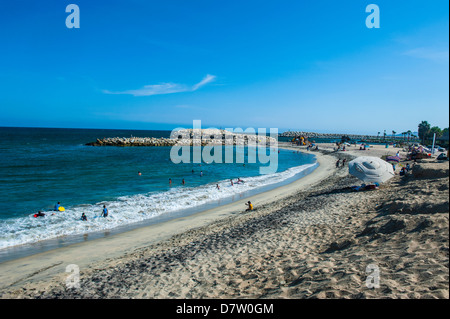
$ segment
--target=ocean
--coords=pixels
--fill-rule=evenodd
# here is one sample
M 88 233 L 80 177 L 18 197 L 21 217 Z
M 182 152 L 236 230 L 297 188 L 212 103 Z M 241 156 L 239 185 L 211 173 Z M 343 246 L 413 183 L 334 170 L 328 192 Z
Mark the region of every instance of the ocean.
M 11 128 L 3 127 L 0 131 L 0 258 L 13 248 L 24 246 L 30 247 L 54 240 L 70 243 L 80 240 L 87 234 L 102 234 L 178 217 L 219 205 L 279 186 L 310 173 L 318 166 L 314 155 L 280 149 L 278 156 L 278 170 L 275 174 L 263 175 L 259 174 L 260 163 L 211 163 L 186 163 L 174 164 L 170 159 L 170 147 L 97 147 L 84 145 L 99 138 L 110 137 L 170 137 L 170 131 L 107 130 L 97 129 L 12 128 Z M 57 201 L 65 208 L 64 212 L 52 212 Z M 109 209 L 108 218 L 100 217 L 104 204 Z M 239 177 L 246 183 L 231 185 L 230 178 L 235 182 Z M 45 217 L 32 217 L 39 210 L 45 213 Z M 80 221 L 82 212 L 87 216 L 87 221 Z

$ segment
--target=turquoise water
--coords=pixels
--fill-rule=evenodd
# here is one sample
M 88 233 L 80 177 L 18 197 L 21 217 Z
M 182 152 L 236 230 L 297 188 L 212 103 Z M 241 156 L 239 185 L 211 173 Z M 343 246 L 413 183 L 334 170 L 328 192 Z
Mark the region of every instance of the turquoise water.
M 285 181 L 314 168 L 316 164 L 314 155 L 284 150 L 280 150 L 278 157 L 278 171 L 273 175 L 260 175 L 260 163 L 247 163 L 248 149 L 237 150 L 233 147 L 233 152 L 244 152 L 246 160 L 242 163 L 203 163 L 199 164 L 187 163 L 174 164 L 170 159 L 170 147 L 91 147 L 84 144 L 105 137 L 170 137 L 170 131 L 103 130 L 25 128 L 0 128 L 0 249 L 59 237 L 107 230 L 160 217 L 187 208 L 193 209 Z M 52 209 L 58 201 L 66 208 L 66 212 L 59 212 L 53 215 Z M 105 204 L 109 210 L 109 218 L 98 218 Z M 32 217 L 39 209 L 47 215 L 41 218 Z M 235 182 L 240 177 L 245 183 L 231 185 L 230 178 Z M 89 218 L 86 223 L 79 220 L 83 212 Z M 180 183 L 184 178 L 185 186 Z

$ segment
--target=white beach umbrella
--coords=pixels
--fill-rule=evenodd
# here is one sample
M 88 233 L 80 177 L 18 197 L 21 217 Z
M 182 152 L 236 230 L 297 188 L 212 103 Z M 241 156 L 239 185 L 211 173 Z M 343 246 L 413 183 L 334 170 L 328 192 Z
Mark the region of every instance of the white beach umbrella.
M 355 159 L 349 162 L 349 173 L 358 178 L 364 182 L 369 183 L 383 183 L 395 176 L 393 168 L 391 164 L 377 157 L 362 156 Z

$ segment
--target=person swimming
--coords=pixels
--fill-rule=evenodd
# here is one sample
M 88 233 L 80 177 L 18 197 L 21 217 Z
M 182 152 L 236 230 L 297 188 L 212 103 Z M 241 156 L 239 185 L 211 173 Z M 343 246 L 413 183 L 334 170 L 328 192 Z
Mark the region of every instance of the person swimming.
M 55 206 L 54 209 L 55 211 L 59 211 L 59 209 L 61 206 L 59 201 Z
M 39 212 L 35 214 L 32 216 L 36 218 L 39 217 L 44 217 L 45 215 L 46 214 L 42 213 L 42 211 L 37 211 Z
M 87 221 L 87 217 L 84 212 L 83 214 L 82 212 L 81 220 L 83 221 Z

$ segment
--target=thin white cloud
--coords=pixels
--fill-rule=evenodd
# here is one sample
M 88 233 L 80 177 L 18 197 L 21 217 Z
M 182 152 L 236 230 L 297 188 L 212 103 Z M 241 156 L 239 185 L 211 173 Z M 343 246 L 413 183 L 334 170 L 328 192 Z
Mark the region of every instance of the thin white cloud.
M 404 55 L 410 56 L 416 58 L 424 59 L 436 62 L 448 62 L 449 60 L 449 51 L 444 49 L 445 50 L 431 49 L 433 48 L 420 47 L 403 52 Z
M 194 91 L 211 82 L 215 80 L 216 76 L 207 74 L 200 82 L 196 84 L 192 87 L 192 91 Z
M 152 85 L 147 85 L 140 89 L 133 90 L 119 91 L 115 91 L 103 90 L 103 93 L 108 94 L 126 94 L 136 96 L 146 96 L 166 94 L 185 92 L 190 92 L 195 91 L 199 89 L 207 84 L 213 82 L 217 76 L 207 74 L 200 82 L 192 86 L 182 84 L 172 83 L 164 83 Z

